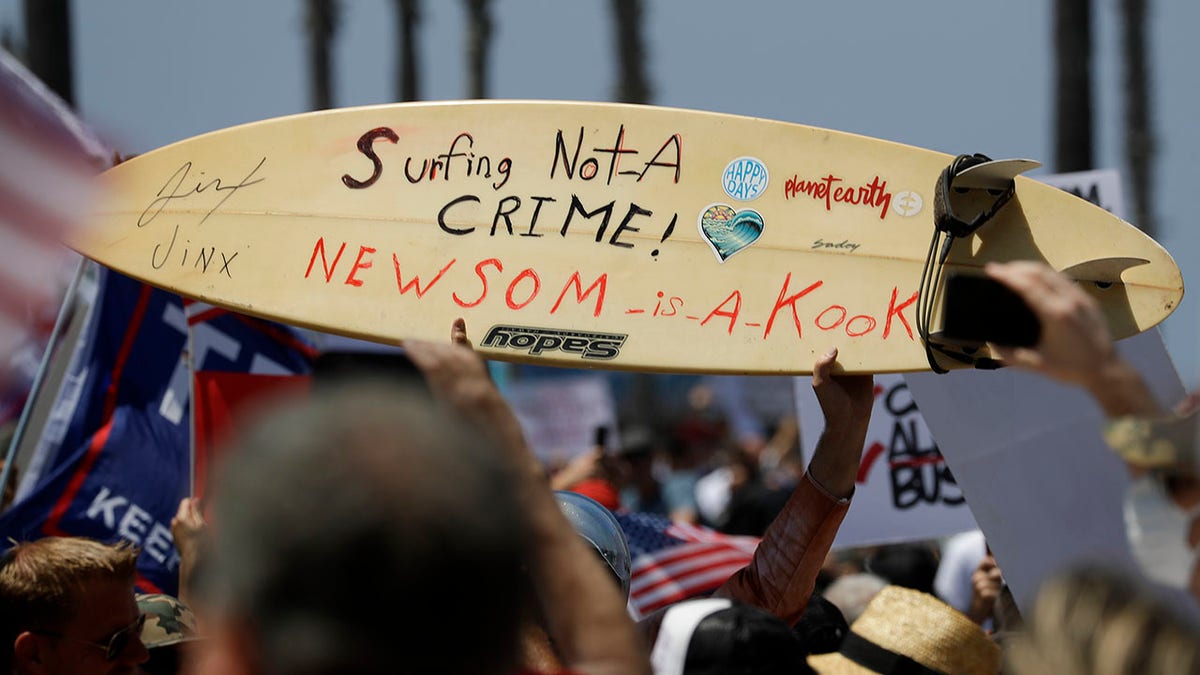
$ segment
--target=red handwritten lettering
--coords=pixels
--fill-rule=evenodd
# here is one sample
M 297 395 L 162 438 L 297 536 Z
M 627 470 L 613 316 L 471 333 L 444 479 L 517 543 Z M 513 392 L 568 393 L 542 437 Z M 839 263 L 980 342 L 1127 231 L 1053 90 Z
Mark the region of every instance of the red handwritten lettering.
M 892 292 L 884 326 L 883 337 L 885 340 L 889 337 L 891 329 L 893 316 L 899 318 L 905 329 L 910 339 L 913 339 L 913 332 L 909 323 L 903 314 L 903 310 L 915 303 L 918 297 L 918 292 L 914 292 L 907 300 L 898 306 L 896 304 L 898 293 L 898 288 L 894 287 Z
M 814 322 L 819 329 L 827 331 L 835 328 L 842 324 L 847 315 L 847 309 L 838 305 L 832 305 L 820 313 L 816 318 Z M 832 324 L 827 325 L 823 325 L 822 318 L 828 313 L 834 310 L 838 311 L 841 313 Z
M 706 325 L 714 316 L 719 316 L 726 317 L 729 321 L 727 333 L 732 334 L 735 325 L 742 305 L 742 295 L 739 290 L 734 290 L 730 295 L 715 308 L 700 322 L 702 326 Z M 734 304 L 732 311 L 723 311 L 722 308 L 729 304 L 732 300 Z
M 593 317 L 599 317 L 601 312 L 606 292 L 607 274 L 602 274 L 584 291 L 582 287 L 580 273 L 576 270 L 566 283 L 549 313 L 554 315 L 558 310 L 569 289 L 573 286 L 575 290 L 577 304 L 581 304 L 594 291 L 599 288 L 593 313 Z
M 540 290 L 541 283 L 538 274 L 532 269 L 526 268 L 511 282 L 506 291 L 506 302 L 509 308 L 516 310 L 522 309 L 535 299 Z M 527 299 L 519 303 L 514 300 L 514 294 L 518 285 L 526 278 L 532 279 L 534 285 Z
M 325 244 L 322 236 L 316 244 L 309 264 L 304 277 L 308 278 L 313 268 L 317 256 L 319 251 L 321 258 L 327 283 L 331 281 L 335 269 L 346 246 L 345 242 L 342 243 L 331 265 L 327 263 Z
M 345 280 L 345 284 L 357 287 L 361 287 L 364 282 L 356 277 L 356 272 L 360 269 L 370 269 L 374 263 L 368 259 L 364 261 L 364 256 L 375 253 L 377 249 L 365 246 L 360 246 L 360 250 L 354 264 Z
M 763 334 L 763 339 L 767 338 L 771 332 L 777 315 L 782 308 L 786 306 L 790 307 L 798 338 L 802 336 L 801 322 L 796 307 L 796 302 L 822 285 L 823 281 L 818 280 L 803 290 L 791 296 L 787 296 L 792 275 L 789 271 L 784 281 L 780 293 L 772 311 Z
M 887 181 L 882 181 L 878 175 L 868 184 L 860 186 L 842 186 L 834 184 L 842 183 L 844 179 L 831 174 L 816 180 L 802 180 L 797 174 L 785 181 L 784 192 L 785 200 L 804 194 L 815 200 L 823 202 L 827 211 L 831 211 L 835 203 L 868 206 L 880 209 L 880 220 L 885 219 L 889 210 L 892 194 L 887 191 Z
M 442 277 L 456 262 L 457 259 L 451 259 L 435 276 L 424 288 L 421 287 L 419 277 L 414 275 L 410 282 L 406 284 L 402 279 L 400 263 L 398 257 L 393 253 L 393 259 L 397 284 L 401 295 L 405 294 L 409 291 L 414 289 L 418 299 L 422 298 Z
M 477 299 L 471 302 L 467 302 L 461 299 L 456 292 L 452 294 L 452 299 L 460 306 L 464 308 L 470 308 L 479 305 L 486 297 L 488 293 L 488 280 L 483 270 L 486 266 L 494 266 L 499 272 L 503 271 L 502 263 L 497 259 L 491 258 L 480 261 L 475 267 L 475 272 L 481 281 L 482 287 L 481 293 Z
M 877 323 L 875 318 L 867 315 L 858 315 L 851 318 L 846 325 L 846 332 L 849 337 L 859 337 L 869 333 L 876 327 Z M 860 320 L 866 320 L 867 326 L 861 330 L 852 330 L 853 323 Z

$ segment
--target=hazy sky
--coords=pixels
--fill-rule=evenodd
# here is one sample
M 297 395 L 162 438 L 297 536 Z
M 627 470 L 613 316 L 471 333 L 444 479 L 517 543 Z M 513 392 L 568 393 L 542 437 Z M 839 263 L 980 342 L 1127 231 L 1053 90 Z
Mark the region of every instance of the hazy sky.
M 764 117 L 854 132 L 953 153 L 983 152 L 996 157 L 1031 157 L 1052 164 L 1052 3 L 1048 1 L 874 0 L 817 3 L 798 0 L 645 0 L 647 50 L 655 103 Z M 299 0 L 209 0 L 200 4 L 157 0 L 73 2 L 77 98 L 83 117 L 123 152 L 140 152 L 213 129 L 308 109 L 303 3 Z M 616 76 L 609 3 L 601 0 L 493 0 L 496 35 L 491 64 L 493 98 L 608 100 Z M 1200 174 L 1200 80 L 1195 32 L 1200 23 L 1200 2 L 1151 0 L 1151 62 L 1155 80 L 1154 117 L 1159 143 L 1155 190 L 1161 242 L 1175 257 L 1189 283 L 1200 270 L 1200 240 L 1194 232 L 1188 205 Z M 396 23 L 392 1 L 342 0 L 343 15 L 335 49 L 336 106 L 350 106 L 394 101 L 393 47 Z M 452 0 L 424 0 L 420 40 L 423 98 L 454 99 L 465 95 L 463 3 Z M 1097 168 L 1123 168 L 1118 0 L 1095 0 Z M 1197 302 L 1189 296 L 1163 327 L 1181 376 L 1190 387 L 1200 382 Z M 20 0 L 0 0 L 0 24 L 20 26 Z

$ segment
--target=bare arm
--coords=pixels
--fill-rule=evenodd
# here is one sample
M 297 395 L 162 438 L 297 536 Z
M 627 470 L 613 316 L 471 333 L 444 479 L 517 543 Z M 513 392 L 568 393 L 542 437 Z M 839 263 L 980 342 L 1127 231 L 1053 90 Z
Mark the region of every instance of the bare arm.
M 200 554 L 199 550 L 207 530 L 207 525 L 200 508 L 199 499 L 186 497 L 181 500 L 175 515 L 170 524 L 172 535 L 180 558 L 179 567 L 178 598 L 184 605 L 192 606 L 191 590 L 193 573 Z
M 617 585 L 563 516 L 547 484 L 541 467 L 528 447 L 516 417 L 488 377 L 483 361 L 470 349 L 461 318 L 453 324 L 451 345 L 411 341 L 404 345 L 409 356 L 425 376 L 436 398 L 497 436 L 521 478 L 516 488 L 529 520 L 533 543 L 533 582 L 543 604 L 549 632 L 568 667 L 589 674 L 650 673 L 649 662 Z
M 873 380 L 871 376 L 836 376 L 832 374 L 837 354 L 836 348 L 820 358 L 814 367 L 813 386 L 827 423 L 807 472 L 780 513 L 768 528 L 751 562 L 717 590 L 715 595 L 757 605 L 791 624 L 800 618 L 812 594 L 818 574 L 847 510 L 854 487 L 873 403 Z
M 848 498 L 852 495 L 862 455 L 874 400 L 873 377 L 869 375 L 845 376 L 833 376 L 837 350 L 833 349 L 816 361 L 813 372 L 813 387 L 824 416 L 825 426 L 808 468 L 809 475 L 832 495 L 840 499 Z

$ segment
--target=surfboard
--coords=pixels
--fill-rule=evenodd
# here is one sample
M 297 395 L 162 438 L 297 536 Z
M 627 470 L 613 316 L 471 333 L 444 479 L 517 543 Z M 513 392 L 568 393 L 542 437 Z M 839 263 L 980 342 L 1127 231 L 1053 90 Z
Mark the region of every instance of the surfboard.
M 933 229 L 934 186 L 952 155 L 832 130 L 770 120 L 659 107 L 567 102 L 480 101 L 389 105 L 315 112 L 243 125 L 187 139 L 131 159 L 100 176 L 105 197 L 72 247 L 92 259 L 147 283 L 232 310 L 310 328 L 392 344 L 408 338 L 445 339 L 452 319 L 464 316 L 474 345 L 489 358 L 540 364 L 647 371 L 767 374 L 808 373 L 816 357 L 836 345 L 846 372 L 904 372 L 931 368 L 914 316 L 918 288 Z M 1168 316 L 1183 296 L 1180 269 L 1161 246 L 1129 224 L 1075 196 L 1017 175 L 1014 197 L 976 233 L 954 244 L 945 269 L 970 271 L 992 260 L 1036 259 L 1074 275 L 1100 300 L 1118 338 L 1146 330 Z M 998 179 L 981 169 L 976 184 L 986 188 Z

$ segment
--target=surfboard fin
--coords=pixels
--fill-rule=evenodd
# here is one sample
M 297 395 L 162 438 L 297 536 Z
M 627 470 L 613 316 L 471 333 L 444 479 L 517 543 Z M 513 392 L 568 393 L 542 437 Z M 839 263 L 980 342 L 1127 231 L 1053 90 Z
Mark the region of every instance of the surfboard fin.
M 964 155 L 959 156 L 940 173 L 935 186 L 934 212 L 935 226 L 937 230 L 958 238 L 969 236 L 989 221 L 1011 198 L 1015 192 L 1014 178 L 1025 171 L 1041 166 L 1038 161 L 1023 159 L 994 160 L 982 154 Z
M 1102 288 L 1112 285 L 1122 283 L 1122 275 L 1125 270 L 1142 265 L 1149 264 L 1149 260 L 1133 257 L 1108 257 L 1082 262 L 1063 269 L 1061 273 L 1079 282 L 1091 282 Z
M 1099 285 L 1106 283 L 1121 283 L 1121 275 L 1125 270 L 1151 263 L 1145 258 L 1128 258 L 1117 257 L 1113 258 L 1097 258 L 1092 261 L 1087 261 L 1072 265 L 1062 270 L 1062 274 L 1066 275 L 1077 281 L 1090 281 Z
M 966 168 L 959 172 L 956 176 L 952 188 L 966 188 L 996 190 L 1006 189 L 1017 175 L 1041 167 L 1041 163 L 1035 160 L 1026 159 L 987 160 Z

